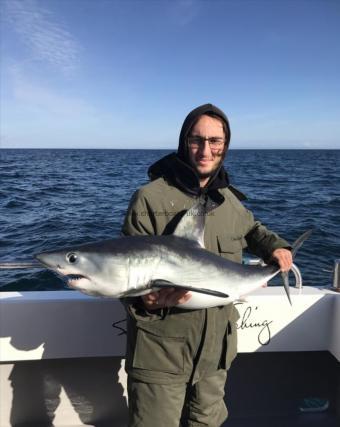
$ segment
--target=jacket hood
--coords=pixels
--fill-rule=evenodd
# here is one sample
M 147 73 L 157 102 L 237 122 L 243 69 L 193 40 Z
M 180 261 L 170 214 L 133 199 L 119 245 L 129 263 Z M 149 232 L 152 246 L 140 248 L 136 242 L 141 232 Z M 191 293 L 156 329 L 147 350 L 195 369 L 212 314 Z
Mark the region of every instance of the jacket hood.
M 191 111 L 187 116 L 184 121 L 181 130 L 179 140 L 178 150 L 177 152 L 180 159 L 186 162 L 188 158 L 187 151 L 187 145 L 186 143 L 187 137 L 192 127 L 200 116 L 208 113 L 212 113 L 216 115 L 222 119 L 226 126 L 226 147 L 228 148 L 230 141 L 231 135 L 229 122 L 227 117 L 224 112 L 217 107 L 212 104 L 208 103 L 200 106 Z
M 218 203 L 222 203 L 223 196 L 216 190 L 227 187 L 241 200 L 247 199 L 244 195 L 236 189 L 230 185 L 228 175 L 223 166 L 223 158 L 220 166 L 205 188 L 201 188 L 199 177 L 195 170 L 188 161 L 186 142 L 187 136 L 190 130 L 199 117 L 206 113 L 213 113 L 219 116 L 226 123 L 226 144 L 228 148 L 230 140 L 230 129 L 228 120 L 225 114 L 218 108 L 211 104 L 205 104 L 191 111 L 185 119 L 180 133 L 179 144 L 177 153 L 172 153 L 162 158 L 149 167 L 148 174 L 150 179 L 153 180 L 162 177 L 171 184 L 188 194 L 194 196 L 208 195 Z
M 201 188 L 200 185 L 199 179 L 193 168 L 185 162 L 180 159 L 176 153 L 171 153 L 162 158 L 149 167 L 148 174 L 149 177 L 152 181 L 161 177 L 168 182 L 187 194 L 194 196 L 208 195 L 211 199 L 219 204 L 221 204 L 224 198 L 218 191 L 219 189 L 228 187 L 240 200 L 245 200 L 246 196 L 230 184 L 229 181 L 228 175 L 222 165 L 217 174 L 207 187 Z

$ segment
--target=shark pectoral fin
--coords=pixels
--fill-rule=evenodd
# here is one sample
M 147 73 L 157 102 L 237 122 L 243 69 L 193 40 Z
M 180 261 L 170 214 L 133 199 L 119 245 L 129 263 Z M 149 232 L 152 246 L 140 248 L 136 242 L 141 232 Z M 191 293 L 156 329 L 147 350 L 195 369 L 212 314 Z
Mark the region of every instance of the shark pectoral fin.
M 283 283 L 286 294 L 289 301 L 290 305 L 292 305 L 291 298 L 290 299 L 290 294 L 289 279 L 288 272 L 281 272 L 282 280 L 283 278 Z
M 184 289 L 190 291 L 206 294 L 223 298 L 227 298 L 230 296 L 226 294 L 225 293 L 209 289 L 203 288 L 198 288 L 190 286 L 184 285 L 175 284 L 171 282 L 165 280 L 159 279 L 155 279 L 157 280 L 152 281 L 150 285 L 151 288 L 169 288 Z

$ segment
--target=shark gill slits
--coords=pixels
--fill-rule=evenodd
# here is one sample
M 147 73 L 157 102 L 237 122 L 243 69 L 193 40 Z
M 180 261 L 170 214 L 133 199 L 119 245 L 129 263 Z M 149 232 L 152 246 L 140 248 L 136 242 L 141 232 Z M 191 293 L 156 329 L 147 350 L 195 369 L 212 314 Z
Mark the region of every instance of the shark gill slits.
M 66 260 L 67 260 L 69 264 L 73 264 L 76 263 L 78 257 L 77 256 L 75 253 L 71 252 L 71 253 L 66 254 Z

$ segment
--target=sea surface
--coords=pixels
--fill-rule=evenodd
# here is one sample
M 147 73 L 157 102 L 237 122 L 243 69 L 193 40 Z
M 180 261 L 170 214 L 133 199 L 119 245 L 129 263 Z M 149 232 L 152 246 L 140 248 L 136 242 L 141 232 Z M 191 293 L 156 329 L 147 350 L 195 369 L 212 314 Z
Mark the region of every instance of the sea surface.
M 117 237 L 131 196 L 136 189 L 148 181 L 147 170 L 151 164 L 169 152 L 165 150 L 42 150 L 1 149 L 0 154 L 0 262 L 25 261 L 33 259 L 33 254 L 71 244 L 75 244 Z M 268 227 L 292 242 L 304 231 L 313 228 L 313 234 L 300 250 L 295 261 L 301 270 L 304 284 L 315 286 L 331 286 L 334 260 L 340 257 L 340 150 L 231 150 L 225 162 L 231 183 L 248 196 L 246 204 L 254 213 L 255 217 Z M 53 273 L 47 270 L 26 269 L 22 270 L 0 270 L 0 291 L 45 290 L 66 289 L 64 282 Z

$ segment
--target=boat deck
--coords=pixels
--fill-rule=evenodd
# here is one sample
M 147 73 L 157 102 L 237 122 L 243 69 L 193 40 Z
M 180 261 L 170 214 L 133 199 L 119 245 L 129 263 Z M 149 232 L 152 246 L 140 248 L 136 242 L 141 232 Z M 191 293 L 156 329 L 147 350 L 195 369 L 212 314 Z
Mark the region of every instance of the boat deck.
M 308 427 L 340 427 L 340 422 L 338 417 L 337 419 L 334 413 L 321 413 L 316 414 L 307 414 L 291 416 L 256 417 L 238 418 L 231 418 L 223 424 L 223 427 Z
M 229 372 L 229 376 L 226 388 L 226 400 L 230 415 L 223 427 L 301 427 L 305 426 L 314 427 L 340 427 L 340 364 L 329 352 L 281 352 L 279 353 L 265 353 L 239 354 Z M 300 407 L 305 398 L 318 398 L 329 402 L 329 407 L 321 412 L 301 412 Z

